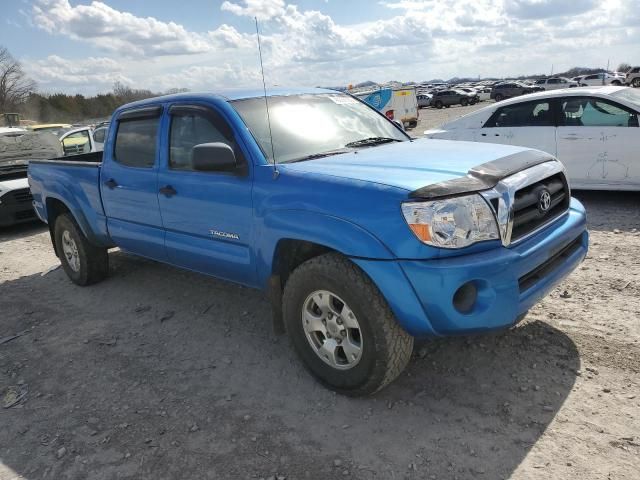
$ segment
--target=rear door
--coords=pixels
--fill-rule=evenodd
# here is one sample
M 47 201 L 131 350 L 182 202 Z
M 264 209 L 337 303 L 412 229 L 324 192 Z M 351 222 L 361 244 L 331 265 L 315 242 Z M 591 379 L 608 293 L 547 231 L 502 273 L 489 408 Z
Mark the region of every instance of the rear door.
M 110 144 L 110 150 L 105 152 L 101 173 L 101 192 L 109 233 L 118 246 L 127 251 L 158 260 L 166 260 L 164 245 L 164 233 L 158 201 L 158 152 L 160 148 L 159 124 L 162 106 L 151 106 L 123 112 L 115 122 L 114 140 Z
M 168 126 L 168 144 L 162 151 L 162 167 L 158 177 L 161 194 L 159 200 L 166 236 L 165 244 L 169 261 L 176 265 L 240 283 L 252 285 L 255 281 L 255 271 L 251 257 L 253 238 L 253 225 L 251 181 L 249 163 L 230 126 L 221 114 L 211 107 L 197 104 L 172 104 L 164 120 Z M 192 150 L 196 145 L 215 142 L 225 143 L 233 148 L 239 167 L 234 172 L 197 171 L 192 168 Z
M 640 135 L 637 113 L 618 103 L 597 97 L 567 97 L 560 100 L 560 123 L 558 127 L 558 157 L 567 167 L 570 180 L 578 187 L 605 187 L 612 188 L 635 185 L 640 182 L 640 163 L 637 152 L 638 139 Z
M 481 129 L 476 137 L 480 142 L 497 143 L 522 146 L 541 150 L 556 156 L 556 136 L 555 115 L 556 103 L 550 99 L 542 99 L 533 101 L 521 102 L 503 106 L 498 108 Z

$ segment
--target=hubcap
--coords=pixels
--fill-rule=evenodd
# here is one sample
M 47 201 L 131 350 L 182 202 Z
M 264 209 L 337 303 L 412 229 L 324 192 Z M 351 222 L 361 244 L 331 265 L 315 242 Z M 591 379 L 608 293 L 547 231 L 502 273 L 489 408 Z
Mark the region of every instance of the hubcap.
M 73 271 L 78 272 L 80 269 L 80 263 L 78 251 L 77 246 L 69 231 L 65 230 L 62 235 L 62 245 L 63 253 L 65 257 L 68 264 Z
M 334 368 L 341 370 L 347 370 L 356 366 L 361 359 L 363 342 L 361 331 L 355 315 L 345 302 L 338 296 L 326 290 L 319 290 L 310 294 L 304 302 L 302 310 L 302 323 L 308 341 L 313 350 L 322 361 Z

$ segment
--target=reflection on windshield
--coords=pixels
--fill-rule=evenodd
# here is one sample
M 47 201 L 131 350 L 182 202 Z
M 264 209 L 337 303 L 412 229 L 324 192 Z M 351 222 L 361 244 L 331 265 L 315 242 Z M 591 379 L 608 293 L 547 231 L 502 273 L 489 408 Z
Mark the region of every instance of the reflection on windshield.
M 283 163 L 320 155 L 326 152 L 336 151 L 366 139 L 381 138 L 391 141 L 404 141 L 409 139 L 395 125 L 363 103 L 347 95 L 337 94 L 312 94 L 268 97 L 273 149 L 277 163 Z M 260 146 L 268 161 L 273 161 L 272 149 L 264 97 L 232 101 L 231 102 Z M 375 143 L 365 143 L 361 146 L 372 145 Z

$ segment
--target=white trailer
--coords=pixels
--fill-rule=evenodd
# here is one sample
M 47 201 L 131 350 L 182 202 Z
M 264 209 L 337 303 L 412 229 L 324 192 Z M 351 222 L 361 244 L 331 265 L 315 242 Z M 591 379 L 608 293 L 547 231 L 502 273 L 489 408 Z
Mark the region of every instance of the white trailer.
M 354 95 L 361 99 L 384 114 L 390 119 L 400 122 L 406 127 L 413 128 L 417 126 L 418 115 L 418 104 L 415 86 L 409 87 L 384 87 L 376 89 L 359 92 L 354 92 Z

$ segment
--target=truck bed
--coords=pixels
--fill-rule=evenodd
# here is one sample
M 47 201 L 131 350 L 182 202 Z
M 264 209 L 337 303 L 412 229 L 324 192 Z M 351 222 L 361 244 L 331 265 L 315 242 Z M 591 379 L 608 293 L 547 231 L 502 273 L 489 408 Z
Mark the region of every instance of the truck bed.
M 57 157 L 48 160 L 50 161 L 61 162 L 71 162 L 80 163 L 85 162 L 102 164 L 103 152 L 101 151 L 99 152 L 93 152 L 81 154 L 72 155 Z
M 47 160 L 32 160 L 29 164 L 28 170 L 31 192 L 33 196 L 34 206 L 39 217 L 48 224 L 46 203 L 60 201 L 69 208 L 85 233 L 93 231 L 98 235 L 103 235 L 108 239 L 105 216 L 100 193 L 100 175 L 102 152 L 83 154 Z M 105 239 L 95 238 L 98 242 Z

